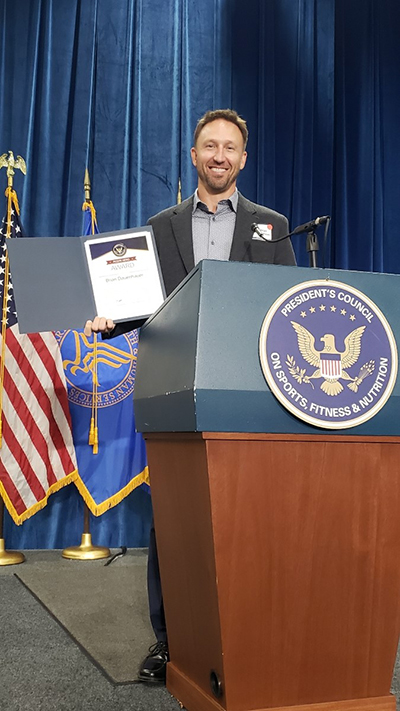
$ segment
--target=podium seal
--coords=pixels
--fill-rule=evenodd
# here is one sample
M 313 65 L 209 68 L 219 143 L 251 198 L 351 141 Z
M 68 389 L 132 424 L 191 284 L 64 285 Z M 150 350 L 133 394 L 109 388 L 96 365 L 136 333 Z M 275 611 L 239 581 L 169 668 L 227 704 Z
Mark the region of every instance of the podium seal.
M 357 426 L 376 415 L 389 398 L 396 380 L 398 359 L 396 343 L 390 326 L 380 309 L 364 294 L 353 287 L 343 283 L 329 280 L 315 280 L 301 283 L 286 291 L 270 308 L 263 322 L 259 342 L 261 367 L 269 387 L 282 405 L 294 415 L 307 423 L 324 428 L 339 429 Z

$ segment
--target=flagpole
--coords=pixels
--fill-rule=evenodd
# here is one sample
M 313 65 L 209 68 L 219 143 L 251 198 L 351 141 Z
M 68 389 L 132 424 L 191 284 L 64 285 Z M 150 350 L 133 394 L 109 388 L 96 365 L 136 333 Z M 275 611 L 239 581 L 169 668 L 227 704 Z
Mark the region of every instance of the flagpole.
M 66 548 L 62 551 L 62 557 L 65 558 L 75 560 L 95 560 L 107 558 L 111 556 L 110 548 L 106 547 L 93 545 L 90 530 L 90 512 L 87 504 L 83 501 L 84 510 L 83 511 L 83 531 L 80 545 Z
M 84 512 L 83 531 L 80 545 L 66 548 L 62 552 L 62 557 L 69 559 L 80 560 L 96 560 L 110 557 L 111 553 L 109 547 L 97 546 L 93 545 L 90 530 L 90 511 L 85 501 L 83 499 Z M 93 333 L 94 343 L 93 378 L 92 407 L 92 420 L 89 438 L 89 445 L 93 446 L 93 454 L 97 454 L 98 450 L 97 419 L 97 360 L 96 356 L 97 352 L 97 336 Z M 91 184 L 88 170 L 86 167 L 84 181 L 84 190 L 85 198 L 84 207 L 87 206 L 91 210 L 92 220 L 92 234 L 96 233 L 95 224 L 95 212 L 93 204 L 91 200 Z
M 10 210 L 14 194 L 13 185 L 14 168 L 19 168 L 26 175 L 26 167 L 25 162 L 19 155 L 16 162 L 13 154 L 10 150 L 7 158 L 7 152 L 0 157 L 0 169 L 7 166 L 7 172 L 8 184 L 6 192 L 8 199 L 7 222 L 7 236 L 9 236 Z M 0 495 L 0 566 L 6 565 L 19 564 L 25 561 L 25 557 L 21 552 L 15 551 L 7 551 L 5 547 L 4 530 L 4 513 L 5 505 L 2 497 Z M 2 343 L 1 366 L 1 384 L 0 382 L 1 392 L 0 400 L 2 403 L 5 351 L 6 329 L 4 320 L 5 316 L 3 307 L 2 314 Z M 8 254 L 6 260 L 6 274 L 8 278 Z M 1 410 L 0 412 L 0 448 L 1 446 Z M 6 288 L 3 292 L 6 293 Z
M 21 552 L 15 551 L 8 551 L 5 549 L 4 528 L 4 510 L 5 506 L 2 498 L 0 496 L 0 566 L 10 565 L 15 564 L 23 563 L 25 560 L 25 556 Z

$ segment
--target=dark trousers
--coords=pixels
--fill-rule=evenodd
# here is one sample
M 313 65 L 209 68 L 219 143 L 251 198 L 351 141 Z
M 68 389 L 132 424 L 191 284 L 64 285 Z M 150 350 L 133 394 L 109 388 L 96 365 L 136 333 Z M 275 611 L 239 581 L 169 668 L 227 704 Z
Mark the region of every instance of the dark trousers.
M 159 567 L 155 532 L 154 527 L 154 522 L 152 522 L 150 533 L 149 545 L 147 578 L 148 582 L 148 594 L 150 617 L 151 622 L 157 641 L 167 642 L 167 635 L 165 619 Z

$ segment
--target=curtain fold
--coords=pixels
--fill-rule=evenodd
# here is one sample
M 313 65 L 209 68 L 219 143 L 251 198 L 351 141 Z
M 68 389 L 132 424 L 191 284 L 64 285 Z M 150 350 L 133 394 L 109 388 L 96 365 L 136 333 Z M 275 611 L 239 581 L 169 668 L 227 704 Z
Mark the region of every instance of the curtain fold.
M 338 29 L 336 35 L 335 128 L 334 216 L 335 228 L 332 245 L 332 260 L 335 265 L 344 268 L 390 272 L 400 272 L 400 250 L 397 236 L 399 219 L 398 158 L 400 147 L 399 123 L 400 119 L 400 59 L 398 49 L 400 41 L 399 5 L 391 0 L 380 3 L 338 0 L 336 4 L 336 21 Z
M 252 0 L 246 4 L 249 10 L 240 25 L 241 3 L 237 0 L 233 43 L 238 50 L 233 61 L 233 104 L 248 119 L 250 135 L 248 164 L 241 179 L 243 192 L 259 202 L 273 207 L 288 216 L 293 227 L 320 215 L 330 214 L 332 207 L 332 183 L 334 144 L 334 40 L 335 34 L 334 3 L 330 0 L 283 0 L 279 2 L 263 3 Z M 304 238 L 294 240 L 299 264 L 308 265 Z

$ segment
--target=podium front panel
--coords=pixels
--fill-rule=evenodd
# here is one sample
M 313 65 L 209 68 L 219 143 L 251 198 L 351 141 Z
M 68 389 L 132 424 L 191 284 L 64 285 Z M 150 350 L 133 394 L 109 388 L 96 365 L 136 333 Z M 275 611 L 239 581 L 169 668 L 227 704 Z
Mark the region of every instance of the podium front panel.
M 135 411 L 138 430 L 144 432 L 178 431 L 304 433 L 318 433 L 322 429 L 302 421 L 280 404 L 270 389 L 263 375 L 259 357 L 259 338 L 264 319 L 271 306 L 286 290 L 300 283 L 320 279 L 331 279 L 356 288 L 373 301 L 386 317 L 397 341 L 400 333 L 400 310 L 396 307 L 400 285 L 400 276 L 374 273 L 315 269 L 246 263 L 224 262 L 206 260 L 195 268 L 143 328 L 141 333 L 135 397 Z M 400 387 L 397 381 L 389 400 L 375 416 L 362 424 L 344 430 L 349 434 L 400 436 Z M 331 429 L 331 434 L 344 431 Z

